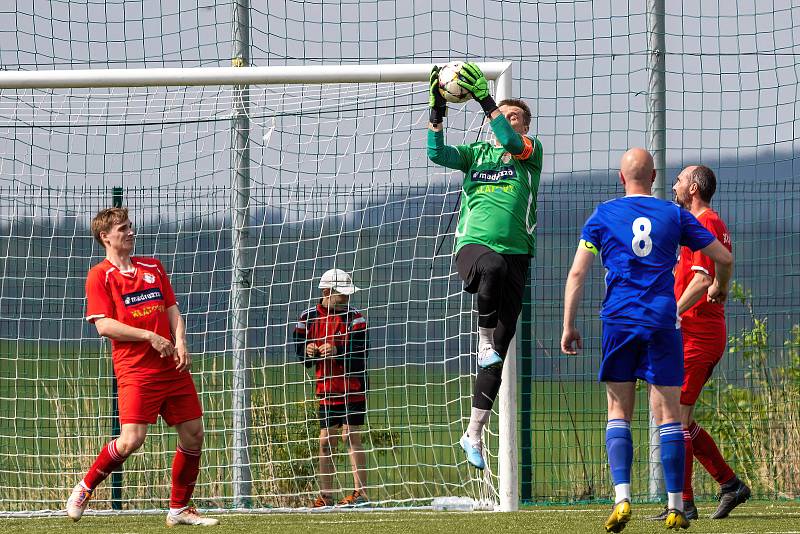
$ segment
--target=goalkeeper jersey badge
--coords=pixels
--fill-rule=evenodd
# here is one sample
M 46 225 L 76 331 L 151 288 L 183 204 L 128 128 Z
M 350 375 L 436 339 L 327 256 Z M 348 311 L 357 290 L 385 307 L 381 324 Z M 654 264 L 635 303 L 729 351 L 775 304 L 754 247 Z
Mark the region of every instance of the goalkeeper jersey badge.
M 504 152 L 501 157 L 501 161 L 505 164 L 507 164 L 511 161 L 512 157 L 510 153 L 508 152 Z

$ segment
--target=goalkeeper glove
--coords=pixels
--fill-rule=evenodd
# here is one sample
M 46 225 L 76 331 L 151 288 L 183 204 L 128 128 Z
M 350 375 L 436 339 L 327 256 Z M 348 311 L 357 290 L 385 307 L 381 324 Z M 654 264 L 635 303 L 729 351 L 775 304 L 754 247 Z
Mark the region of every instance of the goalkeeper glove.
M 442 123 L 447 110 L 446 106 L 446 102 L 439 89 L 439 67 L 434 65 L 431 71 L 430 78 L 429 100 L 430 114 L 429 122 L 435 126 L 436 126 Z
M 488 118 L 498 107 L 489 92 L 488 83 L 483 73 L 475 63 L 465 63 L 460 70 L 458 84 L 466 90 L 469 91 L 482 107 Z

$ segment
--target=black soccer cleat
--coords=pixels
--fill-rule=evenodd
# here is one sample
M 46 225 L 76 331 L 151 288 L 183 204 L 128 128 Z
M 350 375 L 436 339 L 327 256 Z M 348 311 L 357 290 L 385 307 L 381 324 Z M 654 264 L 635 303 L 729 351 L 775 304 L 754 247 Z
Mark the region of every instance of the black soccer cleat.
M 720 492 L 720 503 L 716 511 L 711 515 L 711 519 L 720 519 L 728 517 L 730 513 L 734 508 L 748 500 L 751 495 L 751 491 L 749 487 L 737 478 L 738 484 L 729 490 Z
M 698 519 L 698 511 L 693 500 L 691 501 L 683 501 L 684 511 L 685 517 L 690 520 L 694 520 Z M 669 514 L 670 510 L 666 505 L 660 514 L 653 516 L 648 517 L 645 519 L 652 521 L 665 521 Z
M 668 515 L 669 513 L 669 509 L 666 505 L 664 508 L 659 514 L 652 516 L 647 517 L 646 520 L 651 521 L 664 521 Z
M 684 513 L 687 519 L 692 520 L 697 520 L 699 516 L 697 508 L 693 500 L 688 501 L 683 501 Z

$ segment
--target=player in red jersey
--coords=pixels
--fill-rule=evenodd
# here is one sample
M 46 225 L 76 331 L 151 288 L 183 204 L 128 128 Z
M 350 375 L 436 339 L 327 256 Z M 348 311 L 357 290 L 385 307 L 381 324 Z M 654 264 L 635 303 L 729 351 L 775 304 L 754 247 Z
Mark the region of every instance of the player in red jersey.
M 366 413 L 366 371 L 367 341 L 366 320 L 359 311 L 349 306 L 349 297 L 358 290 L 347 273 L 339 269 L 331 269 L 322 275 L 319 286 L 322 290 L 322 297 L 316 306 L 303 312 L 293 331 L 297 354 L 308 368 L 315 367 L 316 383 L 316 394 L 319 399 L 320 441 L 319 495 L 312 505 L 316 508 L 333 506 L 332 483 L 334 468 L 332 453 L 337 447 L 340 427 L 342 439 L 348 444 L 354 482 L 354 491 L 339 501 L 339 505 L 354 506 L 366 504 L 368 500 L 365 490 L 366 480 L 366 460 L 361 441 L 361 428 L 364 424 Z
M 131 256 L 135 234 L 126 208 L 111 208 L 100 211 L 92 220 L 91 227 L 94 238 L 105 248 L 106 258 L 89 271 L 86 282 L 87 308 L 86 319 L 95 325 L 99 334 L 112 340 L 112 359 L 118 383 L 118 401 L 121 435 L 104 447 L 83 479 L 74 488 L 66 506 L 68 516 L 76 522 L 81 518 L 95 488 L 144 443 L 149 424 L 155 423 L 159 415 L 178 432 L 178 443 L 172 467 L 172 486 L 167 526 L 184 525 L 217 525 L 219 520 L 202 517 L 189 504 L 199 471 L 200 457 L 204 434 L 200 402 L 189 370 L 191 359 L 186 343 L 185 328 L 171 284 L 161 263 L 157 259 Z
M 726 344 L 726 327 L 723 303 L 708 301 L 706 293 L 715 276 L 714 263 L 705 256 L 682 246 L 678 265 L 675 271 L 675 291 L 681 323 L 684 351 L 684 380 L 681 393 L 681 411 L 686 452 L 685 477 L 683 499 L 688 518 L 690 509 L 696 519 L 697 511 L 693 501 L 692 480 L 693 457 L 695 456 L 721 487 L 720 503 L 712 518 L 717 519 L 727 517 L 731 510 L 750 498 L 750 490 L 735 474 L 723 458 L 713 439 L 693 418 L 694 406 L 705 383 L 709 380 L 715 367 L 722 357 Z M 676 202 L 688 210 L 730 251 L 732 247 L 730 233 L 718 213 L 711 208 L 710 202 L 716 190 L 716 177 L 710 168 L 700 165 L 686 167 L 678 176 L 673 187 Z

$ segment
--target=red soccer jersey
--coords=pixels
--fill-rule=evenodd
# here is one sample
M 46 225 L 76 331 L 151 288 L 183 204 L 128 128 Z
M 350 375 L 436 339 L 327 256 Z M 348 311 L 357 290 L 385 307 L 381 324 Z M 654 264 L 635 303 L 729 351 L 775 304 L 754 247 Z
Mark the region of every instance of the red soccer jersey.
M 350 307 L 341 312 L 330 312 L 320 304 L 303 312 L 294 330 L 297 354 L 303 359 L 308 368 L 315 363 L 316 393 L 323 405 L 335 405 L 366 401 L 366 318 L 357 310 Z M 308 343 L 320 345 L 327 343 L 336 346 L 337 356 L 330 358 L 305 359 L 305 348 Z
M 681 328 L 685 332 L 707 337 L 715 337 L 720 333 L 725 337 L 724 305 L 717 303 L 709 303 L 705 297 L 701 297 L 699 301 L 681 316 Z M 675 290 L 676 300 L 680 298 L 697 271 L 704 272 L 714 279 L 715 275 L 715 268 L 714 261 L 699 251 L 693 252 L 687 247 L 681 247 L 679 261 L 675 270 Z M 728 250 L 732 250 L 731 237 L 725 224 L 714 210 L 709 208 L 697 217 L 698 221 L 714 235 Z
M 86 282 L 87 307 L 86 318 L 91 323 L 100 318 L 111 318 L 130 326 L 154 332 L 171 341 L 172 336 L 167 309 L 176 304 L 176 297 L 161 262 L 153 258 L 133 257 L 134 271 L 123 273 L 106 259 L 89 271 Z M 154 349 L 148 341 L 129 342 L 112 340 L 112 356 L 115 373 L 120 385 L 128 383 L 149 383 L 175 380 L 180 376 L 171 357 L 162 358 L 159 352 Z

